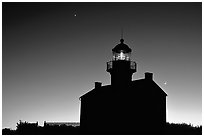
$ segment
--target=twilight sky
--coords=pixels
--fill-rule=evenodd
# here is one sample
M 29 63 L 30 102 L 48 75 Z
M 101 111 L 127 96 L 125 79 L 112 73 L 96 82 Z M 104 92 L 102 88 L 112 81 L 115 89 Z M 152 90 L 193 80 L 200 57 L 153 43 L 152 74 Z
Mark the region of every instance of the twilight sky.
M 2 118 L 2 128 L 9 127 L 15 129 L 16 123 L 20 120 L 31 122 L 38 121 L 41 126 L 44 121 L 79 121 L 80 115 L 80 104 L 79 97 L 90 90 L 94 88 L 94 81 L 100 81 L 105 85 L 110 84 L 110 75 L 106 71 L 106 62 L 110 60 L 112 56 L 111 51 L 114 46 L 118 44 L 121 37 L 121 27 L 123 27 L 125 43 L 132 49 L 132 60 L 136 61 L 138 66 L 137 68 L 138 72 L 133 75 L 133 79 L 137 79 L 144 78 L 144 72 L 148 71 L 154 73 L 154 81 L 168 94 L 167 101 L 167 121 L 176 123 L 180 122 L 191 123 L 196 125 L 202 122 L 202 46 L 202 3 L 113 3 L 12 3 L 3 3 L 2 12 Z

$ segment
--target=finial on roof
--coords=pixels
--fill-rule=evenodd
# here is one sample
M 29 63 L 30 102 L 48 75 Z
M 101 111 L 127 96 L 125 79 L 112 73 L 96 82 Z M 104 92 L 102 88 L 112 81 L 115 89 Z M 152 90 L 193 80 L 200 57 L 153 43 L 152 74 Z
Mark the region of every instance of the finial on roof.
M 121 28 L 121 39 L 123 39 L 123 28 Z
M 124 43 L 123 34 L 123 27 L 121 27 L 121 38 L 120 41 L 122 45 Z
M 121 38 L 120 41 L 122 45 L 124 43 L 124 39 Z

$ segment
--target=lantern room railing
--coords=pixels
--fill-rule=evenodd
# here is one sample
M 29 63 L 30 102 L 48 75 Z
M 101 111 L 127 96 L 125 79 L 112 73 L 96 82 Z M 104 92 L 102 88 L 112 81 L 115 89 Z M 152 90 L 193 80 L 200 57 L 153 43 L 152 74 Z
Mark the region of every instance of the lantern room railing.
M 110 71 L 113 67 L 113 61 L 109 61 L 108 63 L 107 61 L 107 70 L 109 73 L 109 69 Z
M 130 61 L 130 69 L 135 70 L 134 73 L 136 70 L 136 62 L 132 61 Z
M 130 70 L 133 70 L 131 71 L 136 72 L 136 62 L 132 61 L 130 61 Z M 110 72 L 113 68 L 113 61 L 109 61 L 108 63 L 107 61 L 107 71 Z

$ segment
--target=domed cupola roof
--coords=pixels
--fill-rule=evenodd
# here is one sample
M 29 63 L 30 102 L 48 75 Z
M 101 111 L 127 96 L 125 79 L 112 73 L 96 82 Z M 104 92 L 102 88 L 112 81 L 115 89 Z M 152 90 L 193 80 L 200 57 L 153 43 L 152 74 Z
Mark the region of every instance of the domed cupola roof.
M 129 45 L 124 44 L 124 39 L 121 39 L 120 41 L 121 43 L 115 46 L 112 50 L 113 52 L 120 53 L 122 50 L 124 53 L 128 53 L 132 51 L 128 46 Z

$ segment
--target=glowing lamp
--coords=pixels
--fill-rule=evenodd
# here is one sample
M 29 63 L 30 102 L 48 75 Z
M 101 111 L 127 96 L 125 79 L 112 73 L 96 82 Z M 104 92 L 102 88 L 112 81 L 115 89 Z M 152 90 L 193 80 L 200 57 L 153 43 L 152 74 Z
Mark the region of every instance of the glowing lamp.
M 113 60 L 125 60 L 129 61 L 130 59 L 130 53 L 125 53 L 125 52 L 121 50 L 119 53 L 114 52 L 113 55 Z

